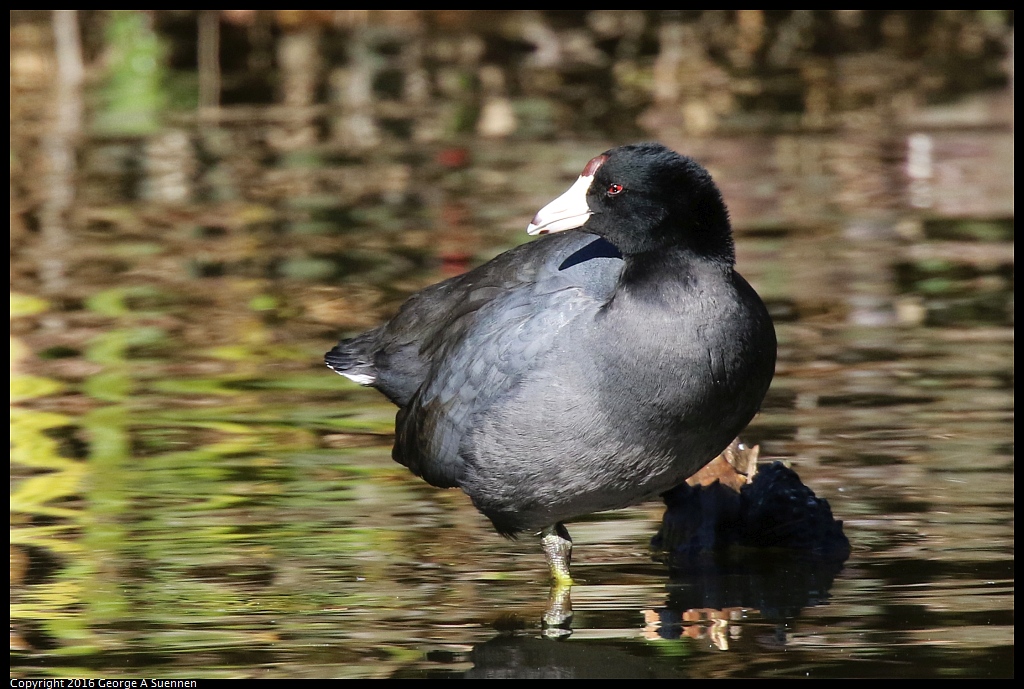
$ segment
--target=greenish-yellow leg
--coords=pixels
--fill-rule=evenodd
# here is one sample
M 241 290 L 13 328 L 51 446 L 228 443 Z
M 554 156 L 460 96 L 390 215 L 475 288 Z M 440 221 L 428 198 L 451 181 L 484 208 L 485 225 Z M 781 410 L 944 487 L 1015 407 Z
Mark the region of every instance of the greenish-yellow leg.
M 572 585 L 572 581 L 569 570 L 571 558 L 572 543 L 570 535 L 562 523 L 558 523 L 550 527 L 545 528 L 541 533 L 541 543 L 547 559 L 553 578 L 558 585 Z

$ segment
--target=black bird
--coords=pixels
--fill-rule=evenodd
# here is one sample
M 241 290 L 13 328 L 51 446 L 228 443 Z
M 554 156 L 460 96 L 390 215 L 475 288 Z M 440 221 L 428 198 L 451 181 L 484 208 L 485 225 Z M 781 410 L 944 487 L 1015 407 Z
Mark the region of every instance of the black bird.
M 726 206 L 708 172 L 696 162 L 653 142 L 614 148 L 592 159 L 569 190 L 539 211 L 527 229 L 529 235 L 552 235 L 516 248 L 463 275 L 443 281 L 412 296 L 389 323 L 338 344 L 324 357 L 329 368 L 360 384 L 377 388 L 399 407 L 393 458 L 436 487 L 460 487 L 503 536 L 538 530 L 555 580 L 568 583 L 571 540 L 562 522 L 589 513 L 620 508 L 651 499 L 675 487 L 726 448 L 757 412 L 774 374 L 777 337 L 762 299 L 734 269 L 734 248 Z

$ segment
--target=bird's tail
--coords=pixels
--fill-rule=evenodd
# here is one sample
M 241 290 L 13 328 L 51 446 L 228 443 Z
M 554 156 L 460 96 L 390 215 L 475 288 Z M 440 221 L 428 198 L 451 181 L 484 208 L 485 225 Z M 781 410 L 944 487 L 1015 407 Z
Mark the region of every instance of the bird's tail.
M 375 331 L 370 331 L 354 338 L 341 341 L 325 355 L 325 363 L 333 371 L 361 385 L 371 385 L 376 381 L 377 371 L 373 363 L 371 354 Z

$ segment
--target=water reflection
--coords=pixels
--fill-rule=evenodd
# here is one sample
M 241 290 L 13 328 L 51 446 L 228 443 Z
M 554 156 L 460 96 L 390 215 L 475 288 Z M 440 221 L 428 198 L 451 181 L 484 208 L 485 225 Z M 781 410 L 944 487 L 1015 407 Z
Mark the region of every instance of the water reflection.
M 1013 676 L 1013 88 L 959 95 L 963 86 L 999 85 L 1000 22 L 971 21 L 975 14 L 826 16 L 821 24 L 845 51 L 805 60 L 804 40 L 818 41 L 813 14 L 747 16 L 743 50 L 695 50 L 651 14 L 595 14 L 531 18 L 507 30 L 409 35 L 410 27 L 366 32 L 344 61 L 328 61 L 326 86 L 311 95 L 304 65 L 315 53 L 276 42 L 276 19 L 257 14 L 253 24 L 221 22 L 223 45 L 246 38 L 236 63 L 221 57 L 221 104 L 273 100 L 275 72 L 246 72 L 286 50 L 287 99 L 339 98 L 347 110 L 230 107 L 201 122 L 186 113 L 158 122 L 160 89 L 181 90 L 189 75 L 133 68 L 163 63 L 148 24 L 127 22 L 129 53 L 110 57 L 78 138 L 54 120 L 51 19 L 12 14 L 11 291 L 11 560 L 12 676 L 344 676 L 600 673 L 633 676 Z M 520 230 L 538 207 L 571 180 L 596 148 L 653 137 L 702 160 L 721 182 L 736 225 L 740 270 L 766 298 L 779 328 L 780 366 L 768 400 L 744 437 L 771 459 L 786 459 L 844 523 L 853 551 L 841 574 L 795 573 L 802 586 L 777 586 L 773 577 L 787 565 L 674 579 L 647 549 L 662 514 L 657 504 L 601 515 L 574 524 L 573 635 L 563 644 L 537 639 L 549 596 L 536 543 L 501 541 L 460 495 L 422 487 L 389 457 L 394 410 L 369 391 L 343 386 L 320 366 L 320 356 L 341 330 L 360 331 L 385 319 L 410 293 L 525 240 Z M 500 117 L 475 136 L 482 99 L 510 98 L 518 129 L 504 139 Z M 728 48 L 738 18 L 701 14 L 699 38 Z M 44 162 L 42 138 L 56 135 L 54 156 L 77 140 L 77 175 Z M 890 48 L 881 72 L 849 46 L 866 35 Z M 660 40 L 677 48 L 658 63 L 672 87 L 645 101 Z M 782 77 L 759 81 L 737 70 L 744 60 L 781 65 Z M 574 39 L 569 69 L 551 62 L 552 35 Z M 89 31 L 103 16 L 82 14 L 86 66 L 102 40 Z M 895 64 L 921 75 L 920 88 L 898 89 Z M 481 59 L 502 66 L 505 82 L 478 76 Z M 45 220 L 60 215 L 67 231 L 53 246 Z M 899 44 L 901 34 L 937 60 L 919 60 Z M 432 80 L 430 106 L 422 106 L 417 74 Z M 887 75 L 881 96 L 869 88 L 876 74 Z M 159 19 L 183 27 L 192 14 Z M 380 66 L 403 80 L 373 77 Z M 949 67 L 962 55 L 972 69 Z

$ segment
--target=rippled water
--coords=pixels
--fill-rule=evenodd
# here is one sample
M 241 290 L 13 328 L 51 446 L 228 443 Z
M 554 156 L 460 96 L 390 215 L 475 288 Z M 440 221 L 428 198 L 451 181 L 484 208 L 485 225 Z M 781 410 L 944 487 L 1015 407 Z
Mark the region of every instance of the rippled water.
M 382 397 L 327 371 L 321 356 L 341 335 L 374 326 L 414 291 L 523 242 L 532 213 L 565 188 L 589 158 L 618 141 L 564 137 L 560 141 L 456 139 L 442 143 L 389 142 L 358 156 L 330 144 L 285 151 L 273 137 L 313 125 L 250 113 L 227 124 L 184 122 L 143 136 L 86 138 L 76 176 L 36 179 L 12 162 L 11 666 L 17 677 L 597 677 L 1012 676 L 1014 671 L 1013 127 L 919 127 L 913 130 L 663 139 L 706 163 L 722 186 L 736 226 L 739 269 L 766 300 L 778 327 L 779 369 L 763 410 L 742 436 L 766 458 L 785 460 L 843 522 L 853 552 L 839 571 L 807 572 L 785 555 L 764 558 L 772 566 L 670 573 L 648 550 L 663 511 L 658 503 L 592 516 L 570 525 L 574 541 L 571 635 L 560 642 L 542 637 L 541 620 L 549 605 L 546 567 L 536 539 L 502 540 L 461 493 L 430 488 L 389 459 L 394 410 Z M 74 188 L 68 231 L 46 225 L 45 212 L 63 183 Z M 925 172 L 907 167 L 926 148 Z M 13 195 L 20 184 L 36 197 Z

